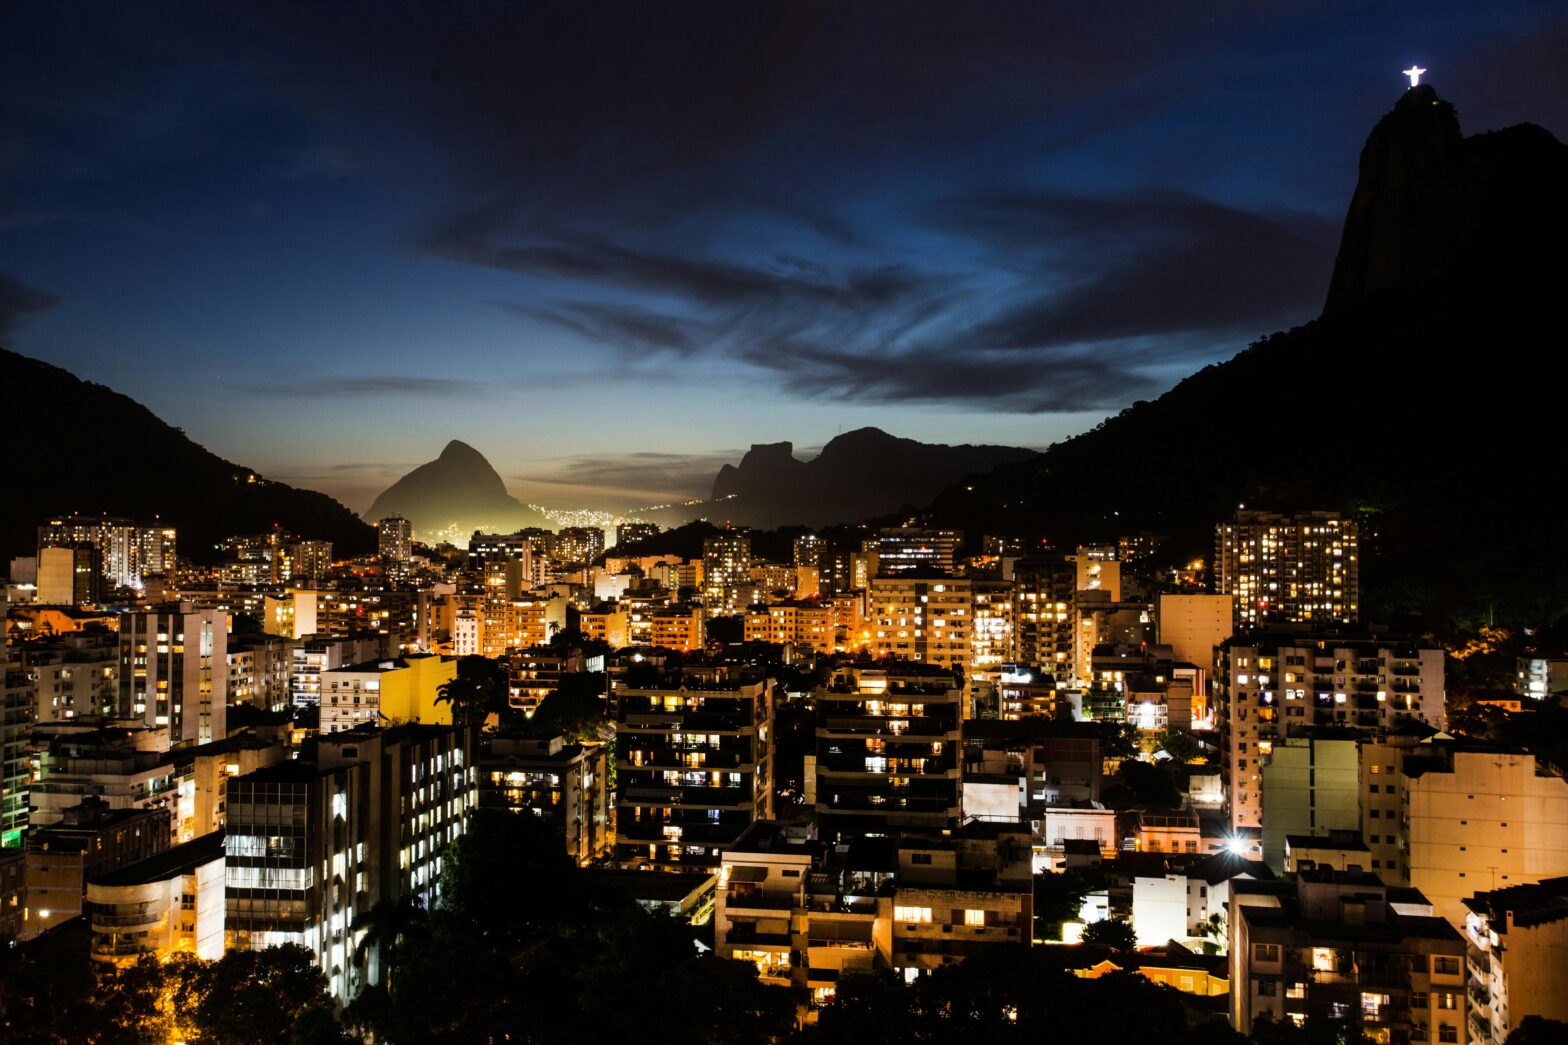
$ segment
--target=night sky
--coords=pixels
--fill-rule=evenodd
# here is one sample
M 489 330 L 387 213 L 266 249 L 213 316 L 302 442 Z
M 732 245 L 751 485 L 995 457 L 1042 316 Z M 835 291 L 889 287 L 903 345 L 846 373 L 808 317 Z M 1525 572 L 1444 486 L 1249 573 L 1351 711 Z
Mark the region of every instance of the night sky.
M 1046 446 L 1320 309 L 1362 141 L 1407 83 L 1398 70 L 1418 61 L 1471 134 L 1529 120 L 1568 136 L 1568 3 L 853 3 L 491 4 L 9 4 L 0 18 L 0 343 L 132 395 L 218 453 L 363 508 L 389 481 L 459 437 L 485 452 L 519 496 L 554 506 L 611 507 L 704 493 L 718 465 L 754 442 L 791 439 L 801 451 L 863 424 L 930 441 Z

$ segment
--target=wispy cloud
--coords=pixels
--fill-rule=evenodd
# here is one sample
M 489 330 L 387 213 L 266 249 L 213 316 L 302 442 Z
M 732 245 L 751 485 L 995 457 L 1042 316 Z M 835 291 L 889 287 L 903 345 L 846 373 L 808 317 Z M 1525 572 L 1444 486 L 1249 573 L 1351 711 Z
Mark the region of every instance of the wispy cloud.
M 0 337 L 9 337 L 21 323 L 38 314 L 54 307 L 61 301 L 58 294 L 29 286 L 9 274 L 0 271 Z
M 292 382 L 260 381 L 254 382 L 228 381 L 229 386 L 248 393 L 281 398 L 331 399 L 335 398 L 356 399 L 387 397 L 438 396 L 447 397 L 486 396 L 496 391 L 496 383 L 473 380 L 406 375 L 371 376 L 324 377 Z

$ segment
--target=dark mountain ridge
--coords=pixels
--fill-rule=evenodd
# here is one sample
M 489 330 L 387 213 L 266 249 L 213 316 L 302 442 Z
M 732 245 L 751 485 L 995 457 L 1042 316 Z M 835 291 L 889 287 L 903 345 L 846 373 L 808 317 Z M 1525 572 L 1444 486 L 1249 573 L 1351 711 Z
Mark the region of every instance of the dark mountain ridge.
M 550 527 L 548 519 L 510 496 L 500 476 L 480 452 L 462 441 L 451 440 L 436 459 L 416 467 L 379 495 L 363 518 L 372 523 L 389 516 L 401 515 L 410 521 L 417 538 L 433 543 L 444 538 L 465 545 L 473 531 L 510 532 L 529 526 Z
M 895 512 L 905 505 L 926 503 L 947 484 L 1008 462 L 1023 461 L 1035 456 L 1035 450 L 1003 446 L 927 444 L 868 427 L 837 435 L 810 462 L 794 458 L 792 443 L 754 444 L 738 466 L 724 465 L 713 485 L 713 502 L 703 509 L 715 517 L 737 524 L 769 528 L 790 525 L 823 526 Z
M 336 553 L 350 555 L 374 550 L 374 532 L 345 507 L 324 494 L 266 480 L 251 469 L 218 457 L 129 397 L 38 360 L 0 349 L 0 386 L 5 395 L 4 513 L 0 513 L 0 552 L 7 556 L 35 554 L 38 526 L 50 516 L 75 512 L 151 520 L 157 516 L 177 529 L 179 557 L 201 562 L 216 559 L 215 544 L 228 535 L 265 531 L 277 525 L 310 538 L 332 540 Z
M 1462 139 L 1453 109 L 1424 86 L 1407 93 L 1367 140 L 1323 316 L 1298 328 L 1264 338 L 1229 361 L 1207 367 L 1153 402 L 1139 404 L 1036 458 L 942 491 L 929 513 L 935 523 L 1048 539 L 1060 548 L 1147 529 L 1170 535 L 1172 556 L 1211 556 L 1214 524 L 1238 508 L 1335 509 L 1358 513 L 1367 525 L 1362 567 L 1364 616 L 1436 612 L 1449 618 L 1492 613 L 1539 621 L 1567 610 L 1568 551 L 1547 492 L 1560 469 L 1556 380 L 1550 377 L 1565 318 L 1559 288 L 1568 272 L 1558 246 L 1568 229 L 1568 147 L 1533 125 Z

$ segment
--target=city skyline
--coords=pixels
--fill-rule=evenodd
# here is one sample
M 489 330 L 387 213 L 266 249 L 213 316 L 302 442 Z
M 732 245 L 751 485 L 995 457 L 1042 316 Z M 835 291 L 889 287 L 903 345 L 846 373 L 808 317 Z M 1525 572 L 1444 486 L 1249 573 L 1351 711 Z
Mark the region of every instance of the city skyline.
M 1568 96 L 1556 67 L 1568 21 L 1545 7 L 1446 5 L 1396 8 L 1326 5 L 1305 13 L 1152 9 L 1127 24 L 1028 8 L 988 21 L 939 7 L 911 7 L 893 28 L 872 8 L 761 7 L 719 22 L 698 6 L 603 19 L 590 12 L 515 12 L 504 30 L 421 16 L 322 19 L 177 5 L 77 20 L 41 9 L 13 15 L 14 38 L 37 41 L 0 73 L 11 113 L 0 171 L 0 342 L 131 395 L 217 453 L 363 509 L 382 488 L 457 437 L 485 452 L 521 499 L 556 507 L 619 507 L 705 493 L 714 473 L 753 442 L 794 441 L 804 457 L 839 431 L 871 424 L 917 440 L 1045 447 L 1271 332 L 1306 321 L 1320 309 L 1362 138 L 1417 65 L 1458 107 L 1470 134 L 1529 120 L 1563 134 Z

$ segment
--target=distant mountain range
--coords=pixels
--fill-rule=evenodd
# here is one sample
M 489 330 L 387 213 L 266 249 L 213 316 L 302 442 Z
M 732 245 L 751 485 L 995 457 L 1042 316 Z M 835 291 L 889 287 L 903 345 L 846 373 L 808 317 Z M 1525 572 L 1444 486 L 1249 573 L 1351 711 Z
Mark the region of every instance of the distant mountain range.
M 1564 394 L 1553 364 L 1564 342 L 1564 238 L 1568 231 L 1568 148 L 1538 126 L 1522 125 L 1465 139 L 1452 107 L 1426 85 L 1407 91 L 1366 142 L 1323 316 L 1298 328 L 1265 338 L 1227 362 L 1205 368 L 1153 402 L 1142 403 L 1039 456 L 942 491 L 929 512 L 933 523 L 1046 538 L 1061 548 L 1147 529 L 1171 536 L 1173 554 L 1211 555 L 1214 524 L 1238 508 L 1337 509 L 1358 513 L 1367 525 L 1362 565 L 1364 615 L 1376 619 L 1406 612 L 1541 621 L 1568 611 L 1568 545 L 1552 494 L 1563 474 L 1559 415 Z
M 448 443 L 438 458 L 412 470 L 378 496 L 363 518 L 370 523 L 398 514 L 411 522 L 416 538 L 433 544 L 445 539 L 465 548 L 473 531 L 509 533 L 528 526 L 554 528 L 544 516 L 510 496 L 501 477 L 478 450 L 456 439 Z
M 688 517 L 703 516 L 733 524 L 768 528 L 793 525 L 828 526 L 894 513 L 906 506 L 925 504 L 947 484 L 1005 463 L 1027 461 L 1036 451 L 1005 446 L 928 444 L 868 427 L 837 435 L 809 462 L 795 458 L 792 443 L 754 444 L 737 465 L 724 465 L 715 479 L 710 503 L 684 509 Z
M 104 514 L 150 520 L 157 516 L 178 530 L 178 555 L 198 562 L 216 559 L 215 544 L 228 535 L 269 530 L 275 524 L 310 538 L 331 540 L 339 554 L 359 554 L 375 549 L 374 532 L 345 507 L 326 495 L 266 480 L 251 469 L 216 456 L 130 398 L 44 362 L 0 349 L 0 387 L 4 396 L 4 464 L 0 468 L 0 553 L 7 557 L 36 553 L 37 528 L 48 516 L 69 513 Z

